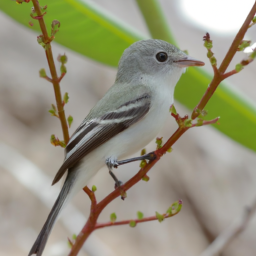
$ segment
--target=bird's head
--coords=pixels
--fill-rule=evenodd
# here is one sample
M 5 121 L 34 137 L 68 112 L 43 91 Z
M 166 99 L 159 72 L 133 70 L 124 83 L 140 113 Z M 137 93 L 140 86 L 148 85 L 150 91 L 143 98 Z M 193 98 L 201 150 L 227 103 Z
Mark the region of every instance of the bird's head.
M 133 44 L 125 50 L 119 62 L 117 77 L 116 81 L 119 82 L 125 82 L 125 83 L 133 81 L 135 79 L 140 79 L 141 76 L 145 75 L 148 77 L 163 77 L 176 71 L 181 74 L 184 68 L 191 66 L 203 66 L 204 62 L 195 59 L 189 56 L 174 46 L 165 41 L 156 39 L 150 39 L 138 41 Z

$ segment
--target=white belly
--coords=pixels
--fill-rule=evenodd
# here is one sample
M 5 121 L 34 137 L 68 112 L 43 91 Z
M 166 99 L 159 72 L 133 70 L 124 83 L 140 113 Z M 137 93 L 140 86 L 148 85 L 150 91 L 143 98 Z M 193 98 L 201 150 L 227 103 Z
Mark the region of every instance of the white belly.
M 164 124 L 166 119 L 169 114 L 169 108 L 173 101 L 169 93 L 170 97 L 161 97 L 162 101 L 155 99 L 157 101 L 151 105 L 155 106 L 151 108 L 144 118 L 127 129 L 117 135 L 93 151 L 83 158 L 79 167 L 78 174 L 79 172 L 76 187 L 74 193 L 76 193 L 86 185 L 91 177 L 95 175 L 97 171 L 105 165 L 105 160 L 110 157 L 115 158 L 119 160 L 127 158 L 130 155 L 142 149 L 151 141 L 156 138 L 157 135 Z

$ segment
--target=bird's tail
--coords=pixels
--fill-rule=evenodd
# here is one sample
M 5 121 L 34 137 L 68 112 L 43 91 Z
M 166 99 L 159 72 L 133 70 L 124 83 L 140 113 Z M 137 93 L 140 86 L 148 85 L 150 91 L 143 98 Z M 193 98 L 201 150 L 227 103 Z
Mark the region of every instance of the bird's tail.
M 64 184 L 56 201 L 52 209 L 49 214 L 47 219 L 42 229 L 37 238 L 28 255 L 29 256 L 36 254 L 37 256 L 41 256 L 45 247 L 46 243 L 57 218 L 66 202 L 72 197 L 70 193 L 74 183 L 74 179 L 76 178 L 76 172 L 69 172 Z

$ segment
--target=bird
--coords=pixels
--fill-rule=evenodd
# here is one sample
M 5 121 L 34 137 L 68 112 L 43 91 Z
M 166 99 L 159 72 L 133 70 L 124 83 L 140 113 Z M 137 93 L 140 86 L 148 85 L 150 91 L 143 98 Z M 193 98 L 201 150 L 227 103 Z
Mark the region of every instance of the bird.
M 151 141 L 155 138 L 167 119 L 169 111 L 169 107 L 174 103 L 174 90 L 177 83 L 187 67 L 194 66 L 203 66 L 204 62 L 192 58 L 176 47 L 165 41 L 157 39 L 146 39 L 134 43 L 127 48 L 123 53 L 119 61 L 117 73 L 115 81 L 113 85 L 91 110 L 71 137 L 65 149 L 65 158 L 54 179 L 52 185 L 58 182 L 67 171 L 67 176 L 57 199 L 53 206 L 43 227 L 31 249 L 28 256 L 35 254 L 41 256 L 43 252 L 49 236 L 58 216 L 67 203 L 72 199 L 74 195 L 87 185 L 91 177 L 95 175 L 98 170 L 105 165 L 107 165 L 109 172 L 115 181 L 115 187 L 121 186 L 121 183 L 114 174 L 112 170 L 114 167 L 134 161 L 145 159 L 152 160 L 153 154 L 148 154 L 136 158 L 126 159 L 125 158 L 143 148 Z

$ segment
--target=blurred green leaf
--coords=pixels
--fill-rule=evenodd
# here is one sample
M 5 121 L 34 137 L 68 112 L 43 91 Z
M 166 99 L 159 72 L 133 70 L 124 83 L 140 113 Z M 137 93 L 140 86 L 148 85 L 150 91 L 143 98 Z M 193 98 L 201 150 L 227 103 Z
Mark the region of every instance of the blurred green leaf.
M 49 31 L 51 30 L 51 22 L 56 19 L 61 22 L 61 29 L 56 36 L 55 41 L 75 51 L 95 60 L 111 66 L 117 66 L 120 57 L 125 48 L 134 42 L 141 39 L 146 39 L 143 35 L 110 14 L 91 1 L 87 0 L 56 0 L 52 1 L 48 0 L 40 0 L 41 5 L 48 4 L 47 13 L 44 17 Z M 216 91 L 214 95 L 206 107 L 209 119 L 213 118 L 220 115 L 222 119 L 221 125 L 212 125 L 217 129 L 236 141 L 249 148 L 256 151 L 256 105 L 246 98 L 242 93 L 227 85 L 223 82 Z M 192 110 L 196 105 L 204 93 L 212 77 L 204 72 L 202 69 L 194 68 L 189 68 L 185 75 L 183 75 L 176 88 L 175 95 L 176 99 L 187 107 Z M 15 4 L 15 2 L 6 0 L 7 1 L 0 1 L 0 9 L 20 23 L 34 30 L 39 31 L 38 21 L 34 21 L 34 26 L 30 27 L 29 23 L 30 19 L 30 11 L 31 3 L 20 5 Z M 170 34 L 170 42 L 173 43 L 174 41 Z
M 116 19 L 102 8 L 92 1 L 86 0 L 39 0 L 40 6 L 47 5 L 47 13 L 44 17 L 48 30 L 50 36 L 52 25 L 52 20 L 58 20 L 61 24 L 61 29 L 56 35 L 54 41 L 59 43 L 67 47 L 88 57 L 106 64 L 114 66 L 117 66 L 119 59 L 125 48 L 127 48 L 131 44 L 138 40 L 143 39 L 141 33 L 130 27 L 120 20 Z M 38 21 L 34 20 L 34 26 L 32 27 L 29 25 L 32 3 L 19 5 L 12 1 L 6 0 L 4 1 L 0 1 L 0 9 L 20 23 L 36 31 L 40 31 Z
M 138 211 L 137 213 L 137 217 L 139 220 L 143 219 L 144 215 L 142 212 Z
M 111 222 L 114 223 L 115 222 L 117 218 L 116 213 L 111 213 L 110 218 Z

